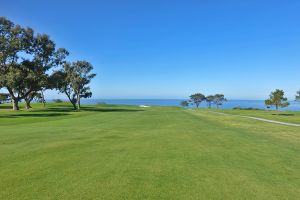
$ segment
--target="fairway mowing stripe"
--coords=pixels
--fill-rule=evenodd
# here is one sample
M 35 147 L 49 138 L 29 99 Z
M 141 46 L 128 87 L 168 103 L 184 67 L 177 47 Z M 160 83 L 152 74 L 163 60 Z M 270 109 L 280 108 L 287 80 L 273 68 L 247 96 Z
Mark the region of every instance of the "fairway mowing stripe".
M 225 113 L 216 112 L 212 111 L 207 111 L 209 112 L 218 114 L 222 115 L 231 116 L 236 116 L 244 118 L 252 119 L 266 122 L 278 124 L 290 126 L 300 127 L 300 124 L 296 124 L 292 123 L 282 122 L 273 120 L 269 120 L 267 119 L 254 117 L 242 115 L 231 114 Z

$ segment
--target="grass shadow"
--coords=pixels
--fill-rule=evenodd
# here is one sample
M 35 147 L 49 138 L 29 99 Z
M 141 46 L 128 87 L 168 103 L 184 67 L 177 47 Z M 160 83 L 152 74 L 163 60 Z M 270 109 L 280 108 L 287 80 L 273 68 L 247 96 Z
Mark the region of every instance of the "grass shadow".
M 65 116 L 70 114 L 67 113 L 28 113 L 24 114 L 26 113 L 21 113 L 17 114 L 13 113 L 15 114 L 7 115 L 0 115 L 0 118 L 12 118 L 27 117 L 52 117 Z
M 68 107 L 64 106 L 66 107 L 53 107 L 47 108 L 43 111 L 48 111 L 46 110 L 53 112 L 73 112 L 77 111 L 72 108 L 74 107 Z M 40 111 L 42 110 L 38 110 L 36 111 Z
M 280 113 L 276 113 L 278 114 L 273 114 L 271 115 L 284 116 L 294 116 L 296 114 L 288 114 Z
M 0 105 L 0 109 L 12 109 L 12 106 L 10 105 Z
M 64 106 L 66 107 L 50 107 L 44 110 L 39 110 L 41 109 L 35 110 L 30 111 L 33 112 L 41 112 L 39 111 L 47 112 L 47 110 L 53 112 L 78 112 L 82 111 L 99 112 L 134 112 L 143 111 L 145 110 L 137 109 L 132 109 L 118 108 L 102 107 L 104 108 L 94 107 L 84 107 L 84 106 L 78 111 L 79 110 L 74 110 L 73 107 L 68 107 Z
M 138 112 L 143 111 L 145 110 L 137 109 L 127 109 L 123 108 L 125 109 L 121 108 L 105 108 L 89 107 L 82 107 L 81 110 L 84 111 L 102 112 Z
M 83 111 L 92 112 L 136 112 L 145 111 L 141 109 L 116 108 L 108 107 L 100 107 L 86 106 L 82 106 L 80 111 L 74 110 L 72 106 L 64 105 L 55 105 L 55 107 L 39 108 L 30 110 L 26 112 L 21 111 L 8 113 L 6 114 L 0 114 L 0 118 L 7 118 L 28 117 L 54 117 L 66 115 L 70 115 L 73 112 L 79 112 Z M 11 107 L 8 106 L 8 107 L 11 111 Z

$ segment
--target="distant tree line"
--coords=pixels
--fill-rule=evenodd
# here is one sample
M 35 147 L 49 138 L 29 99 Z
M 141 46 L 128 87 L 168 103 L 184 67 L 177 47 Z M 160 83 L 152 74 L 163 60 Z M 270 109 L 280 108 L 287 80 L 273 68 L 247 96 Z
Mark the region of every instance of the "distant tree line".
M 297 92 L 296 97 L 296 101 L 300 101 L 300 90 L 298 91 Z
M 0 93 L 0 104 L 3 103 L 10 102 L 10 95 L 7 93 Z
M 181 104 L 182 107 L 187 107 L 191 105 L 195 105 L 197 109 L 198 108 L 202 102 L 206 102 L 208 108 L 211 108 L 212 105 L 215 105 L 218 109 L 223 103 L 223 102 L 227 101 L 224 95 L 225 94 L 220 94 L 210 95 L 206 96 L 201 93 L 196 93 L 191 95 L 189 100 L 182 101 Z
M 190 94 L 190 99 L 188 100 L 181 101 L 181 106 L 184 107 L 188 107 L 191 105 L 195 105 L 197 109 L 203 101 L 207 103 L 207 107 L 210 108 L 214 105 L 218 108 L 223 104 L 223 102 L 227 101 L 224 95 L 222 94 L 210 95 L 206 96 L 200 93 L 196 93 L 191 95 Z M 268 108 L 275 107 L 277 111 L 280 108 L 289 107 L 290 103 L 286 97 L 284 95 L 284 91 L 279 89 L 274 90 L 276 91 L 271 92 L 268 99 L 265 100 L 265 104 Z M 300 101 L 300 90 L 296 92 L 296 96 L 295 99 L 296 101 Z
M 8 91 L 9 99 L 12 102 L 13 110 L 19 110 L 19 101 L 24 100 L 27 109 L 31 108 L 30 103 L 34 100 L 45 104 L 44 91 L 50 89 L 55 89 L 67 96 L 75 109 L 80 109 L 80 99 L 92 97 L 92 93 L 88 85 L 92 79 L 97 75 L 92 73 L 93 67 L 88 61 L 82 61 L 68 62 L 66 59 L 69 53 L 65 48 L 56 48 L 55 42 L 46 34 L 35 33 L 32 28 L 25 28 L 12 22 L 4 17 L 0 17 L 0 89 L 4 88 Z M 8 100 L 7 94 L 1 94 L 0 98 Z

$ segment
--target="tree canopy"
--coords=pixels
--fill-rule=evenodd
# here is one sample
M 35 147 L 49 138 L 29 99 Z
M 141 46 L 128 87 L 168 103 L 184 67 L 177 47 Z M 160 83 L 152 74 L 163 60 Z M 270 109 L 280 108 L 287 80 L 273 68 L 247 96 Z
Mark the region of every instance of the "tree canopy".
M 68 81 L 76 91 L 76 99 L 80 108 L 80 97 L 87 97 L 91 96 L 90 88 L 87 85 L 95 74 L 90 73 L 93 68 L 91 64 L 86 61 L 80 61 L 70 64 L 66 64 L 66 57 L 70 54 L 65 48 L 56 48 L 56 44 L 48 35 L 44 34 L 35 33 L 33 29 L 29 28 L 25 28 L 15 24 L 9 20 L 3 17 L 0 17 L 0 88 L 2 87 L 6 88 L 12 101 L 14 110 L 19 110 L 18 102 L 24 99 L 26 104 L 26 108 L 30 108 L 30 102 L 35 98 L 39 101 L 45 103 L 43 91 L 47 89 L 62 89 L 54 87 L 53 82 L 61 82 Z M 52 69 L 55 67 L 60 67 L 62 72 L 67 72 L 66 76 L 55 76 L 51 75 Z M 67 78 L 67 80 L 59 80 L 56 78 Z
M 189 102 L 185 100 L 183 101 L 181 101 L 180 104 L 182 107 L 188 107 L 189 106 Z
M 196 94 L 192 94 L 190 97 L 190 101 L 194 104 L 195 104 L 197 108 L 198 108 L 201 102 L 205 100 L 205 95 L 204 95 L 200 93 L 194 93 Z
M 58 88 L 60 92 L 66 94 L 69 100 L 72 104 L 74 108 L 79 110 L 80 108 L 80 99 L 83 98 L 90 98 L 92 95 L 92 93 L 89 86 L 88 85 L 91 81 L 96 75 L 97 74 L 91 73 L 93 67 L 89 62 L 85 61 L 75 61 L 77 62 L 69 63 L 65 63 L 62 69 L 61 70 L 56 72 L 53 77 L 57 84 L 56 88 Z
M 287 98 L 284 95 L 284 91 L 279 89 L 274 90 L 276 91 L 271 92 L 270 97 L 269 95 L 269 99 L 265 100 L 265 105 L 270 106 L 275 106 L 277 111 L 278 110 L 280 106 L 281 108 L 289 106 L 290 103 L 289 103 Z
M 223 105 L 223 102 L 227 101 L 227 100 L 224 95 L 225 94 L 215 94 L 213 98 L 213 100 L 214 104 L 218 107 L 216 108 L 219 108 L 219 106 Z
M 211 106 L 214 100 L 214 96 L 212 95 L 208 95 L 210 96 L 206 96 L 205 100 L 206 100 L 208 107 L 209 108 L 211 108 Z

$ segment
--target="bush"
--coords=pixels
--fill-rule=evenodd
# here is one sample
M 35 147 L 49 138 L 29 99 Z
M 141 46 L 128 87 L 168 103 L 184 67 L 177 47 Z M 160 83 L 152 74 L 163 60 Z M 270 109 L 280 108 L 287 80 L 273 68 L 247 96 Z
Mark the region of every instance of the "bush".
M 233 108 L 235 110 L 264 110 L 262 109 L 249 107 L 247 108 L 242 108 L 238 106 Z
M 181 101 L 180 104 L 182 107 L 188 107 L 189 106 L 189 102 L 187 101 Z
M 61 103 L 64 102 L 60 99 L 53 99 L 53 102 L 56 103 Z

